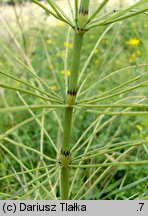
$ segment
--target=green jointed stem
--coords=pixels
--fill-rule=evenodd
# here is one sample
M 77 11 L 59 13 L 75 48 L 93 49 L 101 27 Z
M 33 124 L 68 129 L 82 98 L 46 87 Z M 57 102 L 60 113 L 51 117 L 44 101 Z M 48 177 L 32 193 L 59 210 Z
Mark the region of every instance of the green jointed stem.
M 64 130 L 63 141 L 61 151 L 61 163 L 63 167 L 62 166 L 61 173 L 61 188 L 62 200 L 64 200 L 68 199 L 69 187 L 69 178 L 68 176 L 69 170 L 68 166 L 70 162 L 70 150 L 71 130 L 72 124 L 73 108 L 71 107 L 75 102 L 77 90 L 78 76 L 80 60 L 81 51 L 83 36 L 84 33 L 80 32 L 76 30 L 75 33 L 74 41 L 73 54 L 73 61 L 72 65 L 71 74 L 69 82 L 67 98 L 66 100 L 68 105 L 69 105 L 65 110 L 64 126 Z
M 81 33 L 81 30 L 79 31 L 76 30 L 75 32 L 73 52 L 73 59 L 71 71 L 71 74 L 69 82 L 69 92 L 72 91 L 76 92 L 77 90 L 78 75 L 79 69 L 80 60 L 81 50 L 82 43 L 84 32 L 83 30 Z
M 84 27 L 84 25 L 88 18 L 89 6 L 89 1 L 91 0 L 81 0 L 79 11 L 78 26 L 80 29 Z
M 67 108 L 65 111 L 64 127 L 64 133 L 63 142 L 62 151 L 65 153 L 69 153 L 70 145 L 69 147 L 70 141 L 71 132 L 72 118 L 72 109 L 74 108 Z
M 65 167 L 62 167 L 61 172 L 61 190 L 62 200 L 68 200 L 69 186 L 69 168 Z
M 61 171 L 61 196 L 62 200 L 66 200 L 69 199 L 69 169 L 68 165 L 70 164 L 70 150 L 71 134 L 73 111 L 73 106 L 75 102 L 76 98 L 77 91 L 78 77 L 80 63 L 81 51 L 84 33 L 86 31 L 80 28 L 81 26 L 79 26 L 75 31 L 74 39 L 73 52 L 73 57 L 72 61 L 71 74 L 70 76 L 68 89 L 66 101 L 68 105 L 69 106 L 65 109 L 64 130 L 63 141 L 61 149 L 61 155 L 60 162 L 62 166 Z M 78 23 L 81 25 L 84 23 L 84 17 L 85 19 L 88 15 L 89 0 L 82 0 L 80 5 L 79 14 L 79 18 Z

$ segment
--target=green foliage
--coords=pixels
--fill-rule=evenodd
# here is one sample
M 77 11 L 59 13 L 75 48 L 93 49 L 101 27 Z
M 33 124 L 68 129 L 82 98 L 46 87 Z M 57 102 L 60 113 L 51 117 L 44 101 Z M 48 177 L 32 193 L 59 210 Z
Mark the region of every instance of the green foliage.
M 148 140 L 147 115 L 142 117 L 142 112 L 147 112 L 147 73 L 147 16 L 140 15 L 139 20 L 135 17 L 110 27 L 102 26 L 87 32 L 84 38 L 80 68 L 79 85 L 80 89 L 74 109 L 72 136 L 70 145 L 71 151 L 70 184 L 69 199 L 145 199 L 147 195 L 147 168 Z M 5 21 L 2 26 L 5 36 L 0 42 L 2 48 L 0 62 L 0 72 L 5 71 L 5 76 L 0 73 L 0 83 L 35 93 L 39 97 L 23 92 L 0 88 L 0 111 L 4 110 L 0 116 L 0 199 L 60 199 L 59 179 L 59 163 L 61 142 L 63 134 L 63 112 L 65 107 L 31 109 L 28 105 L 51 105 L 47 98 L 59 101 L 51 104 L 65 105 L 65 94 L 72 62 L 73 30 L 69 30 L 61 21 L 50 23 L 45 15 L 44 24 L 38 20 L 30 19 L 30 27 L 26 28 L 22 27 L 22 35 L 17 23 L 10 23 L 7 30 Z M 96 102 L 91 101 L 108 96 L 143 83 L 145 85 Z M 125 116 L 115 114 L 123 111 L 130 112 Z M 7 74 L 17 77 L 18 81 L 9 78 Z M 98 113 L 107 111 L 114 114 L 106 115 Z M 102 40 L 94 50 L 95 45 L 102 36 Z M 92 58 L 87 62 L 90 52 L 93 52 Z M 122 105 L 118 107 L 108 107 L 117 104 Z M 25 110 L 21 110 L 21 106 L 26 106 Z M 100 105 L 109 106 L 101 109 Z M 88 63 L 86 70 L 83 66 Z M 133 112 L 140 113 L 132 116 Z M 27 43 L 22 42 L 24 37 Z M 67 76 L 63 75 L 65 69 Z M 144 107 L 138 107 L 139 103 Z M 13 28 L 14 24 L 18 28 Z M 29 84 L 22 83 L 21 80 Z M 13 38 L 10 32 L 14 34 Z

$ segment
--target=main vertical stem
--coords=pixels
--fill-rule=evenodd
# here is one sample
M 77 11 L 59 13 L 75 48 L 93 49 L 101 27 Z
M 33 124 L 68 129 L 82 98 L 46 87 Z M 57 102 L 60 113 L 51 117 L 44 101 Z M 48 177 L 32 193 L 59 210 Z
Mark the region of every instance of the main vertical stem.
M 72 124 L 73 110 L 72 105 L 75 103 L 77 91 L 78 76 L 79 70 L 80 60 L 82 43 L 83 39 L 84 31 L 78 29 L 76 30 L 75 31 L 74 41 L 73 50 L 73 55 L 72 64 L 71 73 L 69 81 L 68 91 L 66 101 L 69 106 L 65 109 L 64 127 L 64 131 L 63 140 L 61 151 L 61 166 L 62 164 L 61 173 L 61 195 L 62 200 L 66 200 L 70 198 L 68 197 L 69 189 L 69 168 L 68 166 L 70 162 L 70 152 L 71 132 Z

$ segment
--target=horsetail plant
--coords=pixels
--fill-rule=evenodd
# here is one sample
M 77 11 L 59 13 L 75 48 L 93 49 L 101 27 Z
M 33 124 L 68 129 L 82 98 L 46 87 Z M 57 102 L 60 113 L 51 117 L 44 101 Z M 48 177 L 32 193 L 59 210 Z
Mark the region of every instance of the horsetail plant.
M 100 116 L 94 124 L 90 125 L 89 128 L 96 126 L 94 130 L 94 134 L 98 133 L 100 129 L 97 123 L 101 121 L 101 115 L 108 115 L 113 117 L 120 116 L 127 116 L 148 115 L 148 111 L 131 111 L 128 109 L 135 108 L 142 109 L 147 108 L 147 104 L 138 104 L 145 99 L 139 97 L 139 102 L 132 104 L 131 103 L 125 104 L 124 99 L 112 104 L 103 105 L 95 102 L 102 101 L 133 90 L 142 87 L 148 86 L 148 81 L 143 81 L 139 84 L 130 87 L 126 87 L 131 83 L 133 83 L 147 75 L 147 72 L 144 73 L 101 95 L 96 95 L 93 97 L 88 97 L 82 100 L 79 100 L 79 96 L 84 92 L 79 92 L 80 88 L 80 79 L 84 70 L 80 75 L 80 65 L 82 53 L 83 39 L 86 33 L 93 28 L 100 26 L 107 26 L 105 33 L 106 34 L 113 25 L 115 23 L 137 15 L 141 13 L 147 15 L 148 6 L 147 4 L 147 0 L 141 0 L 126 9 L 119 11 L 113 11 L 102 16 L 102 12 L 110 0 L 102 0 L 101 2 L 94 11 L 90 12 L 90 6 L 91 0 L 74 0 L 73 5 L 73 17 L 69 17 L 58 5 L 55 0 L 47 0 L 48 6 L 36 0 L 31 0 L 51 15 L 70 26 L 73 30 L 74 39 L 73 46 L 73 51 L 71 67 L 71 73 L 68 82 L 68 87 L 66 98 L 64 99 L 53 91 L 48 93 L 32 84 L 23 81 L 11 75 L 7 74 L 1 70 L 0 74 L 24 84 L 37 92 L 37 93 L 8 85 L 0 83 L 0 87 L 32 95 L 47 103 L 43 104 L 29 105 L 24 102 L 24 106 L 1 108 L 0 112 L 5 112 L 6 110 L 10 112 L 27 109 L 31 112 L 37 109 L 63 109 L 64 113 L 63 126 L 63 139 L 60 147 L 60 151 L 54 146 L 55 149 L 58 155 L 57 161 L 43 154 L 41 156 L 46 159 L 55 163 L 58 161 L 60 167 L 56 171 L 57 173 L 60 169 L 60 181 L 61 199 L 65 200 L 70 199 L 70 193 L 71 191 L 69 175 L 71 168 L 79 168 L 96 167 L 96 168 L 125 165 L 131 165 L 138 164 L 136 165 L 148 164 L 148 160 L 133 162 L 118 162 L 119 157 L 117 158 L 117 162 L 100 164 L 81 164 L 79 162 L 94 158 L 102 154 L 107 154 L 114 151 L 129 147 L 132 148 L 141 144 L 147 142 L 147 138 L 133 143 L 118 143 L 114 146 L 110 145 L 103 147 L 98 150 L 94 149 L 88 152 L 86 151 L 82 154 L 74 156 L 88 142 L 86 150 L 91 143 L 93 135 L 81 146 L 77 147 L 85 135 L 85 132 L 76 144 L 72 147 L 71 142 L 71 138 L 73 135 L 73 129 L 72 124 L 73 120 L 74 110 L 82 110 L 85 112 L 89 112 L 99 114 Z M 6 137 L 12 130 L 11 130 L 0 137 L 0 142 L 4 139 L 11 143 L 26 148 L 23 144 L 19 145 L 19 144 Z M 110 111 L 110 108 L 124 108 L 124 110 L 118 111 Z M 121 70 L 119 70 L 107 76 L 111 76 L 118 73 Z M 95 82 L 98 83 L 103 81 L 103 78 Z M 88 59 L 87 66 L 93 54 Z M 75 197 L 77 199 L 80 192 L 79 190 L 78 193 Z M 29 121 L 31 121 L 36 117 L 31 117 Z M 43 120 L 41 124 L 43 134 Z M 40 184 L 43 188 L 44 181 Z M 100 110 L 103 108 L 109 108 L 106 110 Z M 52 168 L 54 171 L 54 163 L 51 170 L 52 175 Z M 28 168 L 24 167 L 25 173 Z M 138 67 L 144 67 L 147 65 L 142 65 Z M 42 81 L 37 78 L 39 83 Z M 28 147 L 28 149 L 34 151 L 34 150 Z M 29 184 L 35 183 L 31 181 Z M 36 151 L 37 155 L 40 152 Z M 145 6 L 141 8 L 140 6 Z M 87 91 L 89 91 L 88 87 Z M 78 165 L 74 163 L 78 163 Z
M 147 2 L 146 0 L 140 1 L 127 9 L 117 13 L 116 15 L 111 16 L 103 21 L 99 22 L 99 16 L 95 24 L 93 21 L 94 18 L 99 15 L 99 13 L 110 0 L 103 0 L 96 10 L 89 16 L 89 8 L 90 0 L 75 0 L 75 20 L 74 27 L 72 21 L 70 24 L 74 30 L 74 37 L 73 54 L 71 70 L 71 75 L 69 81 L 66 103 L 69 106 L 65 110 L 64 127 L 63 142 L 61 148 L 61 153 L 60 164 L 62 165 L 61 174 L 61 199 L 68 199 L 69 187 L 69 165 L 71 160 L 70 157 L 70 151 L 72 123 L 73 109 L 74 104 L 75 106 L 76 97 L 78 89 L 79 66 L 80 65 L 81 51 L 83 41 L 83 37 L 86 32 L 91 28 L 95 26 L 104 25 L 110 24 L 133 16 L 139 14 L 148 10 L 148 8 L 134 12 L 130 12 L 130 10 Z M 56 14 L 56 15 L 62 21 L 65 16 L 63 11 L 57 9 L 54 1 L 48 1 L 49 5 L 50 5 Z M 125 12 L 129 12 L 129 14 L 125 16 Z M 64 22 L 69 22 L 69 19 Z M 61 12 L 62 16 L 58 13 Z M 32 0 L 36 3 L 38 2 Z

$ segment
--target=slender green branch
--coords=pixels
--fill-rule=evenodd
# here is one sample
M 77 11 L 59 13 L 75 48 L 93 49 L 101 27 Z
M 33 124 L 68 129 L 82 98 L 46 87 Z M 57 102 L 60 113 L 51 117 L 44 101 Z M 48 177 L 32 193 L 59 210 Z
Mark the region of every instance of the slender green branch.
M 88 190 L 84 193 L 83 194 L 82 196 L 76 198 L 79 200 L 80 198 L 80 200 L 87 194 L 91 191 L 92 191 L 95 186 L 99 183 L 102 178 L 104 178 L 104 177 L 107 173 L 111 173 L 112 171 L 112 167 L 111 165 L 107 167 L 106 168 L 102 173 L 101 171 L 101 174 L 93 183 Z M 119 161 L 120 159 L 120 162 L 122 158 L 125 159 L 125 158 L 129 152 L 132 152 L 130 151 L 134 148 L 132 146 L 131 148 L 127 150 L 115 159 L 117 160 L 115 161 Z M 106 160 L 102 163 L 105 164 L 107 164 L 105 163 L 109 160 Z M 101 167 L 98 167 L 97 171 L 99 171 Z M 119 166 L 116 166 L 116 170 L 118 167 Z
M 36 104 L 36 105 L 20 106 L 8 107 L 0 108 L 0 113 L 15 112 L 26 110 L 31 109 L 31 110 L 42 109 L 46 108 L 48 109 L 53 108 L 51 109 L 56 108 L 64 108 L 68 106 L 66 105 L 60 105 L 54 104 L 56 105 L 52 104 L 54 105 L 40 104 Z
M 53 141 L 53 140 L 50 135 L 45 128 L 43 128 L 44 132 L 44 133 L 50 142 L 53 147 L 58 154 L 58 149 L 56 145 Z M 28 104 L 23 98 L 19 92 L 18 95 L 21 100 L 25 106 L 28 106 Z M 35 120 L 41 128 L 42 125 L 41 122 L 39 118 L 35 118 Z M 34 118 L 36 116 L 33 111 L 29 108 L 28 109 L 28 110 L 31 114 Z M 48 113 L 44 111 L 42 116 L 47 114 Z M 59 122 L 59 127 L 61 130 L 61 125 Z M 55 116 L 57 119 L 58 121 L 58 117 L 56 116 L 56 112 L 55 115 Z M 53 109 L 53 114 L 55 111 Z
M 85 90 L 82 92 L 81 92 L 79 96 L 81 96 L 86 93 L 93 89 L 102 82 L 104 81 L 108 81 L 106 80 L 113 76 L 119 73 L 125 71 L 123 70 L 127 70 L 137 68 L 142 68 L 143 66 L 143 68 L 148 66 L 148 64 L 142 64 L 140 65 L 134 65 L 125 67 L 115 71 L 104 77 L 98 80 L 93 84 Z
M 23 162 L 17 158 L 19 157 L 17 157 L 7 148 L 2 144 L 0 143 L 1 146 L 13 159 L 19 164 L 22 169 L 23 167 L 26 171 L 30 170 L 23 164 L 25 163 L 21 163 Z M 35 176 L 31 173 L 29 172 L 28 174 L 34 179 L 35 179 Z M 12 196 L 11 195 L 11 197 L 12 197 Z
M 3 88 L 10 89 L 16 91 L 22 92 L 36 97 L 45 100 L 43 101 L 48 101 L 52 102 L 61 103 L 59 100 L 47 98 L 45 97 L 30 91 L 25 89 L 16 87 L 11 85 L 7 85 L 3 83 L 0 83 L 0 87 Z
M 23 26 L 20 20 L 20 17 L 18 13 L 16 8 L 16 4 L 13 4 L 14 11 L 16 19 L 20 32 L 23 43 L 24 50 L 27 54 L 27 44 L 26 41 L 27 43 L 24 32 L 23 31 Z
M 33 2 L 43 9 L 48 13 L 55 17 L 56 18 L 60 20 L 61 20 L 59 16 L 58 16 L 46 7 L 42 4 L 36 0 L 32 0 Z
M 19 128 L 27 124 L 28 123 L 29 123 L 37 118 L 42 116 L 44 114 L 42 113 L 39 114 L 30 118 L 26 119 L 23 121 L 19 123 L 13 127 L 9 129 L 5 132 L 3 133 L 5 134 L 0 135 L 0 140 L 2 140 L 7 136 L 17 129 L 18 128 Z M 49 111 L 46 111 L 47 114 Z
M 145 4 L 146 2 L 147 4 L 147 0 L 141 0 L 137 2 L 129 7 L 125 9 L 120 11 L 111 17 L 109 18 L 111 19 L 115 19 L 121 16 L 122 15 L 123 15 L 127 12 L 131 11 L 131 10 L 136 8 L 137 7 Z
M 73 5 L 72 6 L 73 2 L 70 1 L 72 0 L 66 0 L 68 1 L 68 5 L 71 13 L 72 21 L 74 25 L 72 26 L 75 26 L 75 20 L 74 16 Z M 68 16 L 68 18 L 69 18 L 69 17 Z
M 90 100 L 90 99 L 81 100 L 79 103 L 79 104 L 81 103 L 88 102 L 86 103 L 91 103 L 100 101 L 112 98 L 113 97 L 117 96 L 124 93 L 134 90 L 138 88 L 139 88 L 143 87 L 148 86 L 148 81 L 144 81 L 146 82 L 143 82 L 132 87 L 130 87 L 128 88 L 115 93 L 104 97 L 98 96 L 97 96 Z
M 18 81 L 18 82 L 23 84 L 35 90 L 36 90 L 41 93 L 47 96 L 56 100 L 58 100 L 60 99 L 56 96 L 54 96 L 46 92 L 35 86 L 30 84 L 31 83 L 27 83 L 27 82 L 20 79 L 16 77 L 6 73 L 0 70 L 0 74 L 1 74 L 14 80 Z
M 50 176 L 50 179 L 55 173 L 56 172 L 57 172 L 55 167 L 53 168 L 49 171 L 48 170 L 48 173 L 46 173 L 43 174 L 37 177 L 34 177 L 31 181 L 27 182 L 27 184 L 26 185 L 22 187 L 17 191 L 13 194 L 12 194 L 11 198 L 15 198 L 14 197 L 22 192 L 26 192 L 25 191 L 24 189 L 29 188 L 31 186 L 33 186 L 33 189 L 37 188 L 36 187 L 36 185 L 33 185 L 37 182 L 38 183 L 37 186 L 39 183 L 41 187 L 42 186 L 44 185 L 38 181 L 41 179 L 42 179 L 48 175 L 48 174 L 49 172 Z M 48 177 L 47 179 L 46 177 L 46 182 L 48 180 L 49 181 Z M 27 190 L 27 195 L 29 191 L 30 193 L 30 189 L 28 192 Z
M 89 27 L 93 25 L 91 24 L 95 24 L 98 23 L 103 20 L 106 19 L 111 15 L 115 13 L 116 12 L 113 11 L 109 12 L 105 14 L 101 15 L 103 16 L 98 16 L 92 20 L 91 21 L 88 25 L 87 23 L 87 28 L 89 28 Z
M 74 160 L 72 162 L 72 163 L 75 162 L 73 163 L 83 160 L 91 159 L 101 155 L 103 155 L 107 153 L 114 152 L 118 150 L 120 150 L 126 148 L 132 147 L 136 147 L 143 144 L 143 142 L 139 142 L 137 143 L 127 144 L 120 146 L 114 148 L 113 146 L 113 148 L 108 150 L 108 149 L 104 151 L 101 151 L 101 150 L 97 153 L 84 156 L 86 155 L 84 154 L 79 156 L 75 159 L 74 157 Z
M 52 88 L 50 88 L 46 82 L 37 75 L 33 69 L 31 69 L 27 66 L 18 58 L 6 47 L 5 48 L 8 53 L 9 51 L 10 56 L 23 67 L 25 68 L 27 72 L 31 73 L 35 78 L 43 84 L 45 85 L 43 86 L 46 86 L 51 93 L 52 91 L 52 94 L 59 98 L 59 99 L 63 101 L 63 98 L 54 91 L 53 92 Z
M 56 160 L 52 158 L 50 158 L 50 157 L 43 154 L 41 154 L 41 152 L 35 149 L 25 145 L 21 143 L 18 143 L 14 141 L 9 138 L 6 138 L 5 136 L 4 140 L 5 140 L 16 146 L 27 149 L 28 150 L 42 156 L 44 158 L 48 160 L 49 161 L 56 162 Z
M 117 195 L 117 194 L 126 191 L 124 190 L 129 190 L 133 187 L 137 188 L 135 187 L 137 187 L 138 184 L 138 186 L 145 181 L 147 181 L 148 180 L 148 176 L 146 176 L 146 177 L 138 179 L 138 180 L 131 183 L 121 188 L 113 190 L 110 194 L 104 197 L 105 200 L 106 198 L 107 200 L 108 196 L 115 194 Z
M 103 24 L 106 25 L 120 21 L 121 21 L 128 18 L 135 16 L 139 14 L 141 14 L 147 11 L 148 11 L 148 8 L 146 8 L 140 11 L 135 12 L 131 14 L 125 15 L 119 18 L 111 20 L 112 21 L 107 21 Z
M 87 104 L 83 104 L 83 106 L 81 107 L 77 106 L 73 106 L 76 108 L 78 107 L 83 109 L 84 107 L 84 109 L 87 108 L 139 108 L 141 109 L 148 108 L 148 104 L 99 104 L 101 105 L 95 104 L 89 104 L 91 105 Z
M 53 164 L 52 164 L 45 166 L 35 168 L 24 171 L 23 169 L 23 171 L 11 174 L 1 177 L 0 176 L 0 180 L 3 180 L 8 178 L 15 177 L 17 175 L 21 175 L 26 174 L 32 172 L 33 172 L 47 168 L 51 168 L 57 165 L 55 164 L 57 163 Z
M 115 23 L 129 18 L 135 16 L 139 14 L 144 14 L 144 12 L 148 11 L 148 8 L 146 8 L 140 11 L 135 12 L 131 12 L 131 13 L 120 17 L 112 20 L 110 18 L 106 19 L 103 20 L 105 21 L 100 22 L 96 22 L 95 24 L 95 22 L 87 26 L 86 27 L 87 30 L 89 30 L 95 27 L 107 25 Z
M 59 7 L 57 5 L 55 7 L 55 3 L 51 2 L 53 1 L 47 0 L 49 4 L 53 10 L 54 12 L 48 8 L 46 7 L 42 4 L 36 0 L 32 0 L 32 1 L 43 9 L 48 13 L 55 17 L 57 19 L 62 21 L 66 23 L 72 27 L 72 23 L 71 22 L 64 12 L 63 12 L 61 9 L 59 13 Z M 58 7 L 58 9 L 56 8 Z M 65 17 L 67 18 L 64 18 Z
M 133 111 L 129 112 L 123 111 L 117 112 L 111 111 L 113 112 L 105 111 L 101 111 L 93 109 L 81 108 L 82 111 L 83 109 L 83 111 L 97 114 L 102 115 L 102 114 L 112 116 L 146 116 L 148 115 L 148 111 L 141 111 L 135 112 L 137 111 L 133 112 L 135 111 L 131 112 Z M 77 106 L 76 108 L 78 108 Z
M 83 67 L 80 73 L 79 78 L 79 84 L 81 80 L 90 62 L 94 54 L 96 49 L 99 45 L 104 37 L 113 26 L 114 25 L 110 25 L 109 27 L 105 29 L 105 30 L 99 38 L 91 52 L 86 61 L 86 62 Z
M 85 100 L 90 101 L 91 101 L 99 97 L 106 96 L 104 95 L 109 95 L 109 93 L 111 93 L 117 90 L 121 89 L 126 86 L 140 79 L 141 77 L 142 79 L 143 74 L 142 74 L 138 76 L 137 76 L 134 78 L 126 82 L 125 82 L 122 84 L 109 90 L 104 92 L 103 94 L 91 97 Z
M 53 167 L 52 169 L 48 171 L 48 173 L 45 172 L 45 173 L 33 179 L 27 183 L 26 187 L 29 187 L 33 184 L 39 180 L 44 178 L 45 177 L 49 174 L 50 174 L 50 179 L 52 176 L 53 173 L 54 174 L 56 170 L 56 167 Z M 46 180 L 48 180 L 47 177 Z M 51 174 L 51 173 L 52 173 L 52 174 Z
M 35 185 L 32 190 L 31 188 L 27 193 L 27 196 L 34 192 L 41 187 L 45 185 L 43 184 L 47 184 L 45 183 L 49 181 L 49 179 L 47 178 L 43 181 L 38 183 L 37 186 Z M 41 179 L 43 179 L 41 178 L 45 176 L 49 174 L 48 173 L 44 173 L 46 174 L 41 175 L 38 177 L 29 182 L 29 183 L 30 184 L 25 186 L 28 187 L 30 186 L 35 182 Z M 50 176 L 51 179 L 57 172 L 58 172 L 60 168 L 57 169 L 53 168 L 49 171 L 49 172 Z M 22 190 L 17 191 L 15 195 L 17 194 L 17 196 L 20 192 L 24 192 L 23 188 L 24 189 L 23 187 Z M 50 174 L 52 171 L 54 173 Z M 24 198 L 22 197 L 22 199 L 26 199 Z M 14 195 L 13 197 L 15 197 Z
M 103 163 L 99 164 L 88 164 L 84 165 L 86 164 L 82 165 L 69 165 L 69 167 L 76 168 L 89 168 L 93 167 L 91 168 L 98 167 L 96 168 L 101 167 L 116 166 L 124 166 L 139 165 L 146 165 L 148 164 L 148 160 L 144 160 L 142 161 L 124 162 L 116 162 L 101 164 Z
M 58 17 L 63 21 L 68 24 L 72 27 L 73 27 L 73 26 L 72 22 L 63 10 L 57 5 L 55 1 L 51 0 L 47 0 L 52 9 L 54 10 L 57 15 L 57 17 Z
M 108 18 L 104 19 L 104 21 L 96 23 L 97 24 L 89 24 L 84 27 L 89 30 L 92 28 L 99 26 L 107 25 L 109 24 L 123 20 L 137 15 L 141 13 L 143 13 L 148 10 L 148 8 L 146 8 L 139 10 L 135 12 L 130 12 L 130 11 L 136 7 L 143 5 L 145 4 L 143 3 L 147 3 L 147 0 L 142 0 L 133 5 L 123 10 L 122 10 L 114 15 Z M 131 13 L 126 15 L 124 14 L 126 13 L 129 12 Z
M 28 190 L 30 191 L 26 194 L 29 195 L 32 193 L 33 193 L 42 186 L 44 185 L 49 181 L 47 177 L 45 180 L 38 184 L 37 183 L 37 187 L 36 185 L 32 190 Z M 56 172 L 54 172 L 50 175 L 50 179 L 51 178 L 57 174 L 59 172 L 60 168 L 58 168 L 54 171 Z M 46 174 L 47 176 L 47 173 Z M 23 199 L 23 198 L 22 197 L 22 199 Z
M 135 144 L 135 146 L 139 145 L 143 143 L 144 145 L 144 143 L 148 143 L 148 136 L 147 138 L 139 140 L 124 141 L 122 142 L 112 144 L 108 145 L 110 144 L 106 144 L 105 146 L 89 151 L 86 153 L 79 155 L 76 157 L 74 157 L 74 160 L 82 157 L 86 157 L 87 155 L 91 155 L 96 153 L 101 152 L 104 150 L 108 149 L 112 149 L 114 151 L 116 147 L 121 147 L 121 145 L 124 149 L 124 147 L 128 147 L 132 145 L 131 144 L 134 146 Z M 129 142 L 130 144 L 130 145 L 128 144 Z M 75 154 L 75 152 L 72 153 Z
M 139 1 L 129 7 L 125 9 L 120 11 L 110 18 L 110 19 L 114 19 L 120 17 L 120 16 L 125 14 L 127 12 L 133 11 L 133 9 L 136 9 L 134 8 L 141 6 L 145 6 L 143 5 L 147 3 L 147 0 L 139 0 Z
M 92 14 L 88 19 L 86 23 L 85 22 L 85 26 L 92 21 L 95 16 L 99 14 L 99 13 L 109 1 L 110 0 L 103 0 L 102 2 L 98 7 Z
M 78 150 L 79 151 L 78 145 L 79 145 L 84 138 L 85 136 L 86 138 L 87 133 L 97 124 L 98 124 L 99 121 L 100 123 L 100 116 L 90 124 L 86 130 L 85 128 L 85 130 L 77 141 L 73 147 L 72 146 L 71 152 L 75 152 L 75 154 Z M 84 144 L 88 143 L 89 140 L 87 138 L 84 143 L 86 143 Z M 82 142 L 81 148 L 82 147 L 84 147 Z
M 101 122 L 101 120 L 106 116 L 103 114 L 101 115 L 94 121 L 93 122 L 84 132 L 73 147 L 71 151 L 75 151 L 75 153 L 76 153 L 81 150 L 84 146 L 90 142 L 91 139 L 92 141 L 92 136 L 93 138 L 95 134 L 98 133 L 107 125 L 114 119 L 118 116 L 112 116 L 112 118 L 108 118 L 110 119 L 106 121 L 102 124 L 101 124 L 99 128 L 98 127 L 96 131 L 94 128 L 94 132 L 82 143 L 81 142 L 84 138 L 89 131 L 96 125 Z M 128 99 L 138 98 L 135 96 L 131 96 L 133 97 L 127 97 L 120 100 L 115 103 L 119 103 L 124 101 Z M 145 97 L 137 97 L 139 98 L 143 98 L 140 100 L 136 102 L 139 103 L 140 103 L 145 100 Z M 109 111 L 110 108 L 109 108 L 104 111 Z M 123 111 L 126 111 L 131 108 L 128 108 Z M 78 148 L 78 146 L 81 143 L 81 144 Z

